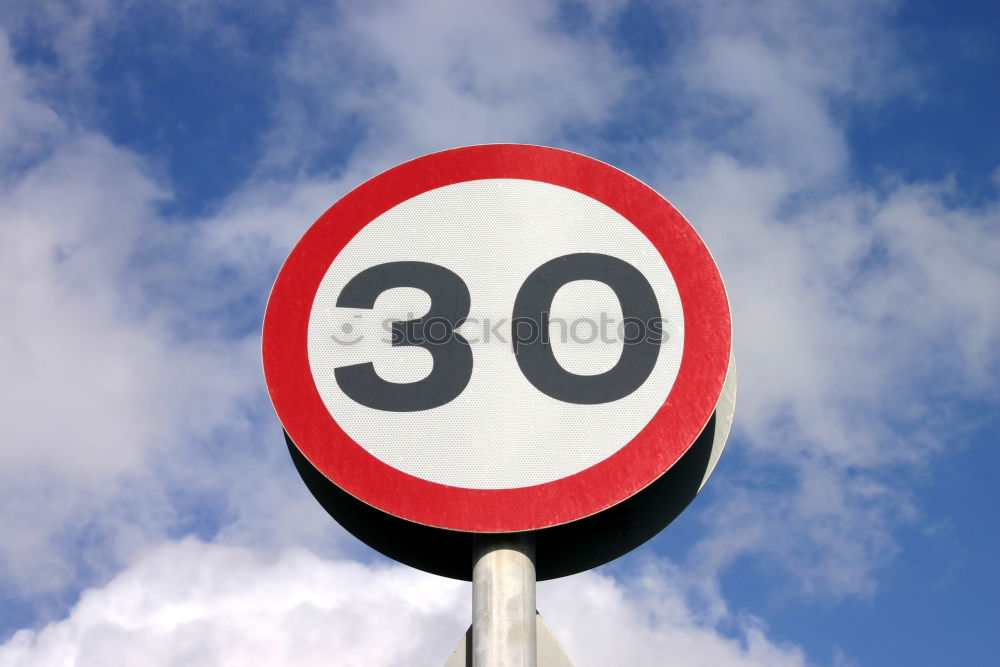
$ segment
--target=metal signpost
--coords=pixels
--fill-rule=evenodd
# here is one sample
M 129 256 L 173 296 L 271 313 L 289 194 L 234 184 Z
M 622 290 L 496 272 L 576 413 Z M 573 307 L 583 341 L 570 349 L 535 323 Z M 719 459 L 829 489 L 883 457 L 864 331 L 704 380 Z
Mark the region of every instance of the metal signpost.
M 536 644 L 550 663 L 569 664 L 535 611 L 535 581 L 580 572 L 616 558 L 656 534 L 691 502 L 715 466 L 731 426 L 735 390 L 729 305 L 715 262 L 690 224 L 661 196 L 626 173 L 582 155 L 538 146 L 501 144 L 459 148 L 424 156 L 386 171 L 348 193 L 313 224 L 292 251 L 276 279 L 263 324 L 263 359 L 266 383 L 297 469 L 316 499 L 349 531 L 387 556 L 427 571 L 473 582 L 472 646 L 448 664 L 505 665 L 535 665 Z

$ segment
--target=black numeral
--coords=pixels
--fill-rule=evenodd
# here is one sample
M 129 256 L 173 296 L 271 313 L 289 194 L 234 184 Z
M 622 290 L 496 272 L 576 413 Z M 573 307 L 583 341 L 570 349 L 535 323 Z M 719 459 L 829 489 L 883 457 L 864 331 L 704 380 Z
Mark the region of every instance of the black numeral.
M 660 313 L 655 294 L 646 278 L 635 268 L 622 260 L 603 254 L 580 253 L 567 255 L 550 260 L 531 273 L 522 285 L 516 297 L 512 322 L 512 340 L 517 361 L 523 374 L 540 391 L 561 401 L 580 404 L 596 404 L 614 401 L 630 394 L 643 384 L 655 366 L 660 346 Z M 617 364 L 606 372 L 594 375 L 578 375 L 565 370 L 555 358 L 548 336 L 537 335 L 524 342 L 518 335 L 518 322 L 537 322 L 540 332 L 548 331 L 551 305 L 556 292 L 567 283 L 578 280 L 599 281 L 609 286 L 618 297 L 624 321 L 641 326 L 644 334 L 624 346 Z
M 339 294 L 336 305 L 340 307 L 371 309 L 380 294 L 392 288 L 409 287 L 420 289 L 431 297 L 431 307 L 421 319 L 392 323 L 392 346 L 413 346 L 425 349 L 432 355 L 433 365 L 431 373 L 421 380 L 409 383 L 388 382 L 378 376 L 371 362 L 336 368 L 335 378 L 342 391 L 353 400 L 370 408 L 400 412 L 426 410 L 449 403 L 464 390 L 471 376 L 473 365 L 472 353 L 467 341 L 454 331 L 467 318 L 470 308 L 470 296 L 467 286 L 459 276 L 444 267 L 429 263 L 407 261 L 382 264 L 363 271 L 350 280 Z
M 512 320 L 512 336 L 515 358 L 523 374 L 537 389 L 555 399 L 574 404 L 600 404 L 628 396 L 645 382 L 655 366 L 661 342 L 661 318 L 655 294 L 647 279 L 632 265 L 605 254 L 577 253 L 550 260 L 530 274 L 516 295 Z M 420 381 L 409 383 L 387 382 L 377 375 L 371 362 L 336 368 L 335 377 L 343 392 L 358 403 L 375 409 L 400 412 L 425 410 L 445 405 L 463 392 L 471 377 L 474 359 L 467 341 L 456 332 L 470 312 L 470 294 L 462 278 L 446 268 L 428 263 L 407 261 L 382 264 L 365 270 L 350 280 L 338 296 L 337 307 L 371 309 L 380 294 L 395 287 L 412 287 L 422 290 L 431 297 L 431 307 L 422 318 L 392 323 L 392 345 L 423 347 L 433 356 L 432 372 Z M 642 333 L 625 340 L 620 358 L 613 368 L 597 375 L 579 375 L 565 370 L 555 357 L 548 337 L 549 313 L 555 293 L 567 283 L 580 280 L 596 280 L 609 286 L 618 298 L 624 320 Z M 525 341 L 517 327 L 527 322 L 538 334 Z

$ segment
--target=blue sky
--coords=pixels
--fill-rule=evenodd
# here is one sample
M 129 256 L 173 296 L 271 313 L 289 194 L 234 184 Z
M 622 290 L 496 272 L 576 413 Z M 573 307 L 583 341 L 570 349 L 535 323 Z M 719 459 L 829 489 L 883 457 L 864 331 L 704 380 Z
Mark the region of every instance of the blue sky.
M 688 512 L 652 542 L 607 567 L 540 586 L 539 607 L 577 664 L 771 665 L 985 665 L 1000 651 L 993 612 L 1000 589 L 996 560 L 1000 311 L 1000 8 L 982 2 L 593 2 L 425 3 L 133 2 L 8 2 L 0 11 L 0 333 L 7 443 L 0 454 L 0 665 L 229 664 L 442 664 L 469 621 L 469 587 L 390 564 L 339 530 L 313 501 L 291 467 L 259 373 L 259 326 L 268 289 L 283 258 L 308 225 L 345 191 L 391 165 L 434 150 L 493 141 L 536 143 L 579 151 L 621 167 L 658 189 L 690 219 L 712 249 L 730 291 L 741 386 L 733 438 L 712 480 Z

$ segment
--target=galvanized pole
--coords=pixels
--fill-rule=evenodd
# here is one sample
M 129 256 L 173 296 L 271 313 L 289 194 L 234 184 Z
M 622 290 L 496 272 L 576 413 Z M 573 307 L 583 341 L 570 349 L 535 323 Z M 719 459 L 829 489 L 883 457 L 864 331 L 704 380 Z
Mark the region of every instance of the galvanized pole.
M 473 667 L 536 667 L 537 651 L 536 624 L 536 577 L 534 559 L 534 538 L 531 534 L 491 535 L 486 534 L 476 537 L 473 573 L 473 602 L 472 649 Z

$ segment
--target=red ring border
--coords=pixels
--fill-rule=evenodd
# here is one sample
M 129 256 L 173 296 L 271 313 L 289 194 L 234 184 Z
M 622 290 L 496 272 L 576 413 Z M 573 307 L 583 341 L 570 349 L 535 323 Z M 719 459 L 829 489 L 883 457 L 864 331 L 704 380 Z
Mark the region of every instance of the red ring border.
M 264 376 L 279 421 L 303 455 L 330 481 L 359 500 L 399 518 L 434 527 L 476 533 L 527 531 L 574 521 L 614 506 L 650 484 L 681 458 L 704 427 L 717 404 L 728 368 L 731 343 L 731 317 L 723 282 L 711 254 L 693 228 L 669 202 L 639 180 L 603 162 L 565 150 L 521 144 L 491 144 L 450 149 L 411 160 L 373 177 L 341 198 L 309 228 L 290 253 L 277 276 L 265 312 L 262 340 Z M 371 220 L 402 202 L 425 191 L 460 182 L 497 178 L 534 180 L 569 188 L 602 202 L 632 222 L 657 248 L 675 278 L 685 318 L 685 341 L 679 371 L 671 391 L 653 418 L 632 440 L 608 458 L 576 474 L 538 485 L 511 489 L 483 490 L 449 486 L 417 478 L 383 463 L 357 444 L 339 427 L 326 408 L 315 385 L 307 357 L 307 329 L 312 302 L 323 276 L 342 248 Z

